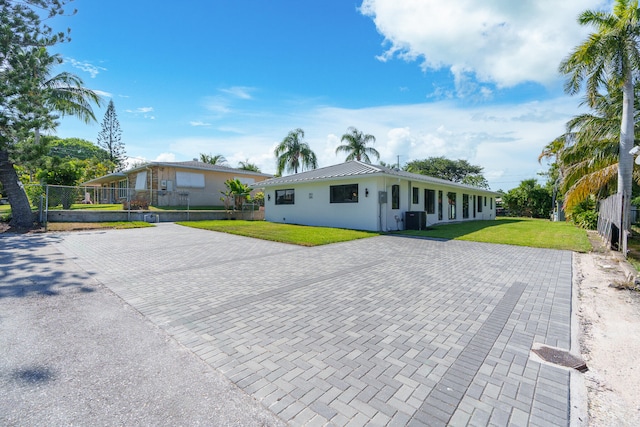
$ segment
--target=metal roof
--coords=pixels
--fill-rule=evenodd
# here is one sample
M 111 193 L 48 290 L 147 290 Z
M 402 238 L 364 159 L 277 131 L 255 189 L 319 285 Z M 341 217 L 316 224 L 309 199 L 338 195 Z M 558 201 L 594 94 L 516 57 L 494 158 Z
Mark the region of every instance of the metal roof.
M 495 192 L 474 186 L 458 183 L 447 180 L 419 174 L 412 173 L 383 166 L 370 164 L 359 161 L 351 161 L 339 164 L 311 170 L 295 174 L 282 177 L 278 177 L 255 183 L 252 187 L 263 188 L 315 181 L 325 181 L 351 177 L 365 176 L 379 176 L 395 178 L 400 178 L 408 180 L 442 185 L 450 187 L 460 188 L 496 194 Z

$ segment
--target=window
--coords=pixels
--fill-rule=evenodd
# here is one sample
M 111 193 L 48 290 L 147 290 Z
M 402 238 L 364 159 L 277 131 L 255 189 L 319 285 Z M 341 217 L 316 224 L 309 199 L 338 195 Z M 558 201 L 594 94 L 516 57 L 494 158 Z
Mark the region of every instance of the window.
M 330 186 L 330 203 L 358 203 L 358 184 L 349 184 L 347 185 L 342 185 Z
M 424 192 L 424 210 L 429 214 L 434 214 L 435 212 L 435 190 L 431 190 L 425 189 Z
M 477 196 L 475 195 L 473 195 L 472 205 L 473 207 L 473 218 L 476 218 L 476 212 L 477 200 Z
M 484 200 L 484 205 L 486 208 L 487 204 L 487 198 L 485 195 Z
M 490 198 L 490 209 L 493 209 L 493 198 Z
M 147 173 L 146 171 L 142 171 L 137 174 L 136 179 L 135 190 L 146 190 Z
M 399 209 L 400 201 L 400 186 L 398 185 L 392 185 L 392 209 Z
M 447 194 L 449 206 L 448 214 L 449 212 L 448 219 L 451 220 L 456 219 L 456 198 L 457 196 L 455 192 L 448 192 Z
M 467 194 L 463 194 L 463 219 L 469 218 L 469 195 Z
M 442 221 L 441 220 L 443 219 L 443 191 L 440 190 L 438 193 L 438 203 L 439 207 L 438 216 L 438 220 Z
M 118 198 L 123 199 L 123 198 L 127 198 L 127 187 L 128 182 L 126 179 L 118 182 Z
M 483 197 L 482 196 L 478 196 L 477 201 L 478 201 L 477 205 L 477 209 L 478 213 L 481 213 L 482 211 L 482 201 Z
M 205 181 L 204 174 L 197 173 L 181 172 L 176 172 L 176 187 L 205 188 Z
M 295 189 L 285 189 L 281 190 L 275 190 L 275 205 L 281 205 L 294 204 L 294 199 L 295 193 L 294 195 Z
M 419 202 L 419 188 L 415 187 L 413 187 L 412 190 L 412 203 L 414 204 L 418 204 Z

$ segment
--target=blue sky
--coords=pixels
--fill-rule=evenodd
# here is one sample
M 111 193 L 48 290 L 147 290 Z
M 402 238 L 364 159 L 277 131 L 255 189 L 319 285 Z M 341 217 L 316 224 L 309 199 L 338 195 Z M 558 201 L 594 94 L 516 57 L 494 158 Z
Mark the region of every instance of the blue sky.
M 317 155 L 321 167 L 344 161 L 344 155 L 336 156 L 335 149 L 349 125 L 376 137 L 375 146 L 388 164 L 435 156 L 467 160 L 482 167 L 492 189 L 509 189 L 547 169 L 536 160 L 545 144 L 563 133 L 565 122 L 579 111 L 580 96 L 568 97 L 562 91 L 563 78 L 557 72 L 558 63 L 588 32 L 576 24 L 576 16 L 585 9 L 609 8 L 607 0 L 530 0 L 524 1 L 426 0 L 194 0 L 180 4 L 147 0 L 73 1 L 77 15 L 55 18 L 49 24 L 57 28 L 71 27 L 72 41 L 55 47 L 65 60 L 62 68 L 80 76 L 88 87 L 102 93 L 106 105 L 95 110 L 98 122 L 87 126 L 72 118 L 63 118 L 55 134 L 61 137 L 80 137 L 95 143 L 109 98 L 114 101 L 126 150 L 133 160 L 185 161 L 204 153 L 223 154 L 231 167 L 247 159 L 268 173 L 275 173 L 274 147 L 294 128 L 303 128 L 306 140 Z

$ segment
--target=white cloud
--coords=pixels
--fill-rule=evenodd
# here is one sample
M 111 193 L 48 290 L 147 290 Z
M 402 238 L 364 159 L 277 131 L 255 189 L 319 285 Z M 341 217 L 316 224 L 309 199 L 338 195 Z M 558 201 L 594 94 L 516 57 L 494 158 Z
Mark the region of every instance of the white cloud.
M 164 152 L 157 156 L 154 160 L 154 161 L 161 162 L 172 162 L 176 161 L 176 157 L 174 153 L 166 152 Z
M 145 119 L 154 120 L 155 120 L 155 116 L 151 114 L 147 114 L 154 111 L 154 107 L 140 107 L 133 110 L 131 109 L 126 109 L 125 112 L 130 113 L 136 115 L 142 115 Z
M 90 74 L 91 78 L 95 78 L 101 71 L 106 71 L 106 68 L 94 65 L 87 61 L 79 61 L 73 58 L 65 58 L 70 63 L 72 67 L 79 69 L 86 72 Z
M 130 109 L 125 110 L 125 112 L 136 114 L 152 112 L 154 110 L 153 107 L 139 107 L 134 110 Z
M 252 99 L 251 92 L 255 90 L 255 88 L 242 86 L 235 86 L 230 88 L 220 89 L 220 91 L 231 96 L 242 99 Z
M 200 121 L 189 121 L 190 125 L 194 127 L 208 127 L 212 125 L 209 123 L 204 122 Z
M 94 92 L 98 95 L 102 97 L 112 98 L 112 94 L 111 93 L 99 90 L 94 90 Z
M 607 0 L 543 0 L 529 1 L 495 0 L 482 1 L 472 0 L 428 1 L 405 0 L 364 0 L 360 11 L 373 19 L 379 32 L 385 37 L 386 50 L 379 58 L 384 61 L 396 57 L 408 60 L 421 60 L 423 69 L 438 69 L 447 68 L 455 75 L 459 96 L 480 90 L 486 96 L 490 95 L 481 83 L 492 83 L 500 87 L 509 87 L 528 81 L 549 85 L 559 78 L 557 70 L 559 63 L 573 47 L 583 40 L 589 29 L 581 28 L 576 21 L 578 15 L 586 9 L 596 9 Z M 480 82 L 476 87 L 468 87 L 473 80 Z
M 225 97 L 219 96 L 211 96 L 209 97 L 205 97 L 204 101 L 204 105 L 206 109 L 215 114 L 219 116 L 229 113 L 231 111 L 229 107 L 229 101 Z

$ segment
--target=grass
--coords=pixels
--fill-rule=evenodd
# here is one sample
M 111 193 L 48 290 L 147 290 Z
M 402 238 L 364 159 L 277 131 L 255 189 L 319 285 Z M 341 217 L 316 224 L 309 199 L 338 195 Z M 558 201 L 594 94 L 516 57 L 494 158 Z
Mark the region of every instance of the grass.
M 71 210 L 91 210 L 102 211 L 106 210 L 113 211 L 122 210 L 122 204 L 71 204 Z M 59 206 L 58 209 L 62 209 Z
M 47 223 L 47 231 L 55 232 L 70 231 L 104 229 L 125 229 L 138 228 L 153 227 L 153 225 L 149 223 L 141 221 L 134 221 L 130 222 L 120 221 L 121 222 L 77 223 L 66 223 L 62 222 L 56 223 Z
M 586 231 L 568 222 L 553 222 L 541 219 L 519 218 L 498 218 L 494 221 L 473 221 L 435 226 L 429 230 L 416 231 L 410 230 L 398 232 L 398 234 L 425 237 L 491 243 L 554 249 L 568 250 L 580 252 L 587 252 L 593 249 L 588 239 Z
M 192 210 L 224 210 L 224 206 L 189 206 L 189 209 L 185 206 L 149 206 L 149 210 L 163 211 L 170 210 L 177 210 L 181 211 Z
M 324 227 L 315 227 L 298 225 L 274 223 L 263 221 L 225 220 L 208 220 L 206 221 L 197 221 L 177 222 L 181 225 L 196 228 L 227 233 L 279 242 L 307 246 L 315 246 L 347 241 L 375 236 L 381 233 Z
M 122 204 L 72 204 L 70 210 L 102 211 L 108 210 L 111 211 L 119 211 L 124 210 Z M 159 207 L 150 205 L 149 210 L 154 211 L 165 211 L 170 210 L 187 211 L 187 206 L 165 206 Z M 193 211 L 198 210 L 224 210 L 224 206 L 190 206 L 188 209 Z M 4 214 L 8 214 L 12 211 L 10 205 L 0 205 L 0 215 Z M 62 210 L 62 205 L 53 207 L 49 206 L 49 210 Z

